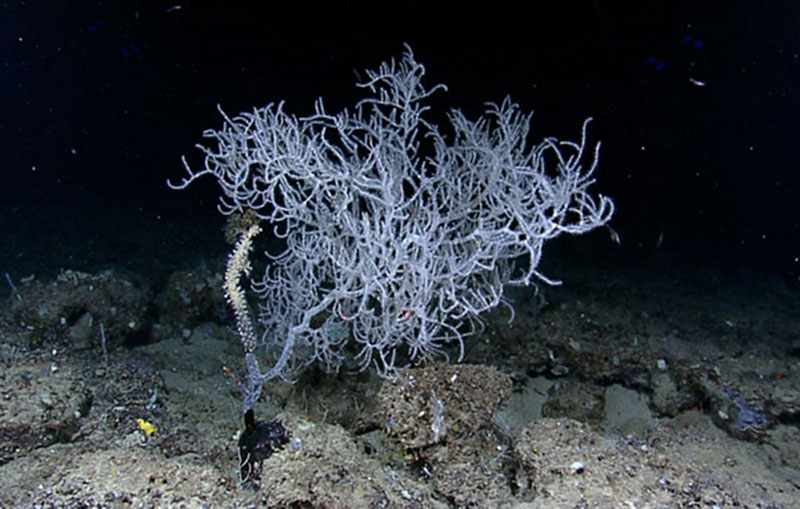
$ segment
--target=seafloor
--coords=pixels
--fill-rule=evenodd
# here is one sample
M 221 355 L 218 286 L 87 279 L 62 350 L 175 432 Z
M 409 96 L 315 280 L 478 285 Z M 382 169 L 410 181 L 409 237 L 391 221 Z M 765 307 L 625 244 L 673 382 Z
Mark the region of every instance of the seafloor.
M 273 383 L 258 406 L 258 419 L 278 418 L 287 431 L 285 438 L 241 484 L 237 440 L 241 424 L 239 395 L 228 373 L 242 373 L 241 349 L 220 292 L 222 262 L 217 259 L 165 275 L 159 283 L 116 270 L 43 272 L 19 277 L 3 302 L 0 335 L 0 507 L 439 507 L 798 507 L 800 500 L 800 294 L 791 283 L 758 271 L 689 264 L 656 253 L 645 263 L 595 263 L 588 257 L 549 259 L 548 275 L 565 280 L 564 286 L 511 292 L 517 317 L 509 326 L 505 310 L 488 317 L 486 331 L 469 341 L 462 364 L 431 362 L 389 381 L 345 368 L 338 375 L 309 370 L 293 384 Z

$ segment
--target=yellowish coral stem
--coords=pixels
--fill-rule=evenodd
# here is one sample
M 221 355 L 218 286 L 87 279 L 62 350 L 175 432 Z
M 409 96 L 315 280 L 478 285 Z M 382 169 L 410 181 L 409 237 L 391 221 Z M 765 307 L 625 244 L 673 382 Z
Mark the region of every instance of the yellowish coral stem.
M 229 257 L 226 269 L 223 288 L 227 300 L 233 308 L 237 324 L 237 329 L 246 353 L 252 353 L 255 348 L 256 340 L 254 328 L 247 304 L 245 293 L 241 285 L 242 274 L 248 275 L 251 267 L 247 256 L 252 247 L 252 239 L 263 230 L 258 224 L 252 224 L 239 238 L 232 253 Z

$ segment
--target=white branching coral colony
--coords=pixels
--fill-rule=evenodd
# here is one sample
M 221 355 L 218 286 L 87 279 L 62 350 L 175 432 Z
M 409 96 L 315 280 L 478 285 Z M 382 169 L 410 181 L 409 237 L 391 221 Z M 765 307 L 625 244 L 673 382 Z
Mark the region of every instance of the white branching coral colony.
M 444 344 L 455 341 L 463 355 L 463 339 L 480 328 L 480 314 L 503 303 L 503 285 L 530 285 L 537 279 L 554 284 L 537 270 L 544 242 L 561 234 L 581 234 L 609 222 L 615 206 L 609 197 L 588 195 L 600 145 L 587 148 L 585 121 L 579 143 L 548 138 L 534 145 L 528 143 L 530 116 L 507 97 L 501 104 L 489 104 L 484 116 L 472 122 L 458 110 L 450 111 L 447 131 L 425 120 L 426 100 L 444 84 L 426 88 L 422 82 L 425 71 L 408 46 L 402 60 L 385 62 L 359 85 L 369 93 L 353 110 L 330 115 L 319 99 L 313 115 L 302 119 L 286 113 L 281 102 L 225 119 L 221 130 L 206 130 L 203 136 L 216 142 L 214 147 L 198 145 L 205 155 L 205 168 L 195 172 L 183 161 L 189 176 L 173 188 L 183 188 L 206 174 L 215 177 L 221 189 L 220 211 L 227 215 L 246 211 L 271 224 L 273 234 L 286 244 L 280 253 L 269 253 L 266 272 L 251 283 L 258 301 L 255 327 L 239 280 L 249 268 L 247 256 L 259 227 L 245 228 L 227 267 L 225 291 L 234 310 L 246 355 L 247 377 L 241 384 L 245 411 L 253 408 L 264 382 L 277 377 L 286 379 L 314 362 L 336 370 L 348 356 L 363 369 L 373 366 L 383 376 L 417 359 L 442 354 Z M 258 360 L 269 361 L 270 369 L 262 370 Z

